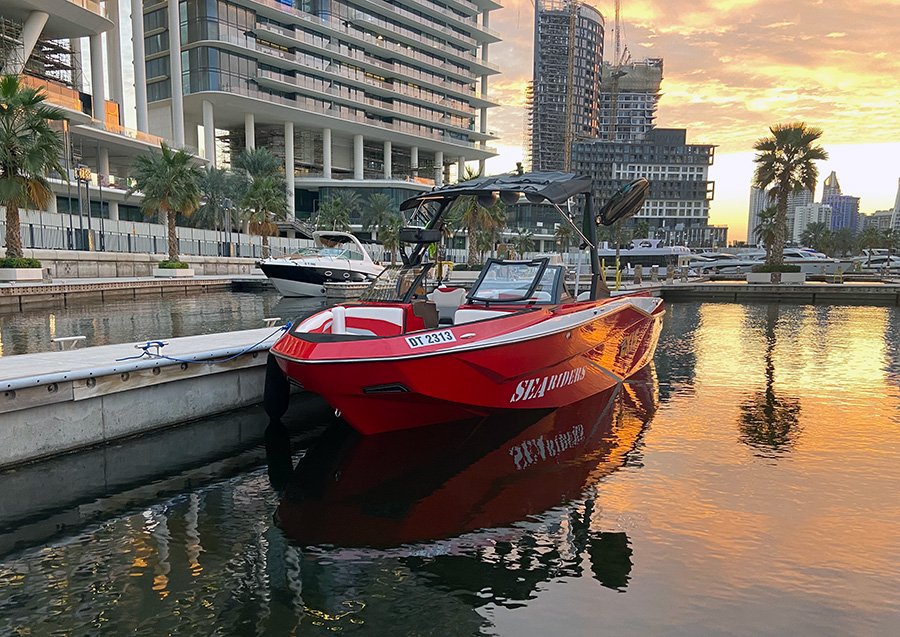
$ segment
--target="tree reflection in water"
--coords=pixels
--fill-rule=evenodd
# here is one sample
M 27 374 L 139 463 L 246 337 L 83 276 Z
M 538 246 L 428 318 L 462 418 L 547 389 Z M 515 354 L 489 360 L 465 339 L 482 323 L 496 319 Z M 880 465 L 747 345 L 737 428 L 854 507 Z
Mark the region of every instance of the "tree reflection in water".
M 800 404 L 798 398 L 775 394 L 775 372 L 774 355 L 777 337 L 776 330 L 780 307 L 776 304 L 769 304 L 767 308 L 765 328 L 765 389 L 754 393 L 740 405 L 740 439 L 756 450 L 758 455 L 769 457 L 777 457 L 792 449 L 800 432 L 799 422 Z

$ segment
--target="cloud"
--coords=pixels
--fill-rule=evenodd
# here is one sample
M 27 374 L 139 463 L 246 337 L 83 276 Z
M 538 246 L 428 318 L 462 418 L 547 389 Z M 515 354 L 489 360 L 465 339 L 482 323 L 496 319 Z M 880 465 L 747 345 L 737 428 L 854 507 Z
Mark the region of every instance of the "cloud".
M 649 56 L 665 58 L 663 92 L 657 119 L 659 126 L 687 126 L 694 141 L 719 144 L 726 153 L 746 150 L 775 122 L 802 118 L 825 130 L 832 143 L 854 143 L 900 138 L 900 86 L 887 79 L 900 75 L 900 59 L 892 53 L 900 36 L 897 0 L 834 0 L 824 4 L 811 0 L 800 0 L 789 4 L 774 0 L 638 0 L 622 6 L 623 32 L 633 59 Z M 493 13 L 491 25 L 509 39 L 497 47 L 502 55 L 491 58 L 503 67 L 503 78 L 493 82 L 508 107 L 522 107 L 511 91 L 531 78 L 532 10 L 529 2 L 510 0 L 503 9 Z M 521 114 L 513 115 L 507 107 L 502 116 L 517 121 L 492 127 L 521 139 Z M 594 3 L 606 17 L 607 43 L 612 38 L 611 2 Z

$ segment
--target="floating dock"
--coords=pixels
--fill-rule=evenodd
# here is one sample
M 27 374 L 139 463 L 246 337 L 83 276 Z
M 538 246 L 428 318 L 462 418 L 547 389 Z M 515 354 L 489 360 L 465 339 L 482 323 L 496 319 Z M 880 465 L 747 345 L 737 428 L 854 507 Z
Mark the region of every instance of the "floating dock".
M 268 327 L 259 329 L 168 339 L 162 348 L 131 343 L 4 357 L 0 360 L 0 467 L 11 465 L 82 448 L 258 403 L 264 395 L 266 351 L 283 332 L 283 328 Z

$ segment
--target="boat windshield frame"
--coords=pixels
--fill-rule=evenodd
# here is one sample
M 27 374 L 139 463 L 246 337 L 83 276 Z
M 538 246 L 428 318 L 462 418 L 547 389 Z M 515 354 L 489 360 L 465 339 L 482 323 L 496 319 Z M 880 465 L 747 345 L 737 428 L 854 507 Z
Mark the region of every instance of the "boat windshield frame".
M 544 274 L 549 263 L 549 257 L 527 260 L 505 260 L 489 258 L 467 296 L 467 303 L 483 303 L 487 306 L 491 304 L 507 304 L 532 302 L 536 288 L 542 283 Z M 499 295 L 493 297 L 483 296 L 478 296 L 479 292 L 500 289 L 492 286 L 484 287 L 485 282 L 502 279 L 499 275 L 520 274 L 529 267 L 535 269 L 527 289 L 520 285 L 510 288 L 502 288 L 508 291 L 502 299 Z M 524 278 L 507 278 L 512 283 L 523 283 L 529 279 Z M 525 289 L 521 296 L 516 296 L 510 293 Z
M 403 266 L 398 268 L 392 267 L 385 268 L 370 284 L 358 299 L 363 303 L 409 303 L 418 296 L 424 296 L 425 284 L 426 277 L 434 264 L 430 262 L 416 265 Z

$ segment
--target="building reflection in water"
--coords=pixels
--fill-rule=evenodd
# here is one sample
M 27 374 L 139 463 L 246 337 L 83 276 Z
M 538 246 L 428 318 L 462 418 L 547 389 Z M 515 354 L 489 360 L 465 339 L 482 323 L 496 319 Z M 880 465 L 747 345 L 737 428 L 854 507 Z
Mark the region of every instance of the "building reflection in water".
M 288 433 L 282 426 L 267 430 L 268 475 L 274 488 L 282 494 L 275 520 L 296 547 L 302 547 L 301 588 L 306 611 L 328 615 L 350 612 L 345 606 L 369 561 L 381 557 L 395 558 L 414 579 L 457 599 L 472 610 L 488 603 L 513 604 L 532 597 L 540 584 L 555 578 L 588 574 L 606 588 L 622 591 L 627 587 L 632 566 L 632 550 L 626 533 L 600 527 L 598 482 L 626 464 L 654 412 L 658 397 L 654 371 L 650 368 L 632 382 L 576 404 L 546 414 L 518 414 L 366 437 L 341 424 L 330 429 L 293 468 Z

